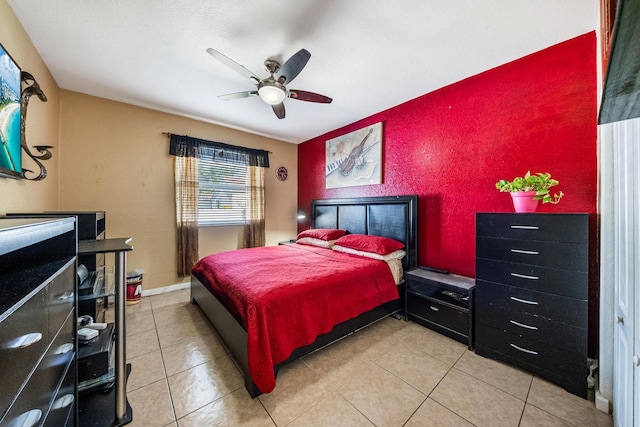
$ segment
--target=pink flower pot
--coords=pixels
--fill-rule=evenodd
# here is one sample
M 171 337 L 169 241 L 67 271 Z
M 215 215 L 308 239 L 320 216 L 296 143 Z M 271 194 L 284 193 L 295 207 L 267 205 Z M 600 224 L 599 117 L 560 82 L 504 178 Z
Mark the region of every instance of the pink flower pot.
M 520 213 L 535 212 L 537 208 L 539 200 L 532 198 L 536 195 L 536 191 L 521 191 L 519 192 L 511 192 L 514 208 L 516 213 Z

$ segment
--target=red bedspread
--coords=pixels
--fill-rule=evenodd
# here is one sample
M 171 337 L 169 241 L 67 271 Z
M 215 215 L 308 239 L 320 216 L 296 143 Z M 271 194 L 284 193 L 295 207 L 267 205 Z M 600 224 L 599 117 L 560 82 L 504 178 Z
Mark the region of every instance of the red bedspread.
M 337 324 L 355 317 L 384 303 L 400 297 L 390 270 L 385 262 L 300 244 L 285 245 L 246 249 L 214 254 L 201 259 L 193 268 L 193 273 L 206 286 L 233 312 L 239 315 L 248 334 L 248 361 L 250 374 L 254 382 L 263 393 L 271 392 L 275 386 L 274 366 L 288 358 L 293 350 L 313 342 L 318 335 L 328 332 Z

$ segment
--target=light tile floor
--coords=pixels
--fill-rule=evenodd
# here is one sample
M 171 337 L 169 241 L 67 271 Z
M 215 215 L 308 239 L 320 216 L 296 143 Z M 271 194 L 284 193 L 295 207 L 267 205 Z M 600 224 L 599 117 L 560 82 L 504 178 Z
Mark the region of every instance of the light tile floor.
M 389 318 L 292 364 L 279 371 L 276 390 L 252 400 L 244 388 L 242 376 L 197 305 L 191 305 L 188 290 L 179 291 L 143 298 L 140 303 L 126 307 L 127 357 L 133 368 L 127 386 L 129 401 L 133 409 L 133 426 L 273 426 L 489 426 L 493 427 L 506 426 L 612 426 L 612 417 L 596 410 L 593 403 L 579 398 L 548 382 L 520 369 L 475 355 L 463 345 L 415 323 Z

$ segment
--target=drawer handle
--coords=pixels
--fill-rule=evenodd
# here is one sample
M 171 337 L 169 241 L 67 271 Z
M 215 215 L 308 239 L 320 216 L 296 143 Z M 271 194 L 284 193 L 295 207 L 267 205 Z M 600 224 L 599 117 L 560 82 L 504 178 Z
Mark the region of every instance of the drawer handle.
M 517 249 L 511 249 L 511 252 L 514 253 L 524 254 L 531 255 L 539 255 L 539 253 L 538 251 L 534 251 Z
M 538 328 L 534 326 L 526 325 L 513 320 L 510 320 L 510 323 L 523 328 L 534 330 L 538 330 Z
M 522 352 L 534 355 L 538 355 L 538 352 L 522 348 L 516 345 L 511 343 L 510 346 Z
M 56 348 L 53 354 L 56 355 L 62 355 L 74 350 L 74 345 L 70 343 L 66 343 Z
M 535 276 L 525 275 L 517 273 L 513 273 L 512 271 L 511 276 L 519 278 L 534 280 L 539 280 L 539 277 Z
M 74 297 L 74 292 L 68 291 L 66 292 L 64 292 L 64 293 L 57 296 L 56 299 L 61 300 L 66 300 Z
M 526 300 L 511 296 L 510 299 L 521 303 L 533 305 L 538 305 L 538 302 L 534 301 Z
M 33 409 L 21 414 L 15 419 L 13 421 L 12 425 L 18 425 L 22 427 L 32 427 L 38 424 L 41 419 L 43 414 L 40 409 Z
M 534 230 L 538 230 L 540 228 L 537 226 L 517 225 L 511 225 L 511 228 L 514 229 Z
M 440 311 L 440 309 L 436 307 L 432 306 L 430 306 L 430 308 L 431 310 L 436 312 Z
M 52 406 L 52 409 L 59 409 L 66 408 L 71 405 L 74 401 L 74 397 L 73 394 L 67 394 L 55 400 Z
M 42 333 L 30 333 L 16 338 L 9 343 L 8 348 L 13 349 L 20 349 L 28 347 L 38 342 L 42 339 Z

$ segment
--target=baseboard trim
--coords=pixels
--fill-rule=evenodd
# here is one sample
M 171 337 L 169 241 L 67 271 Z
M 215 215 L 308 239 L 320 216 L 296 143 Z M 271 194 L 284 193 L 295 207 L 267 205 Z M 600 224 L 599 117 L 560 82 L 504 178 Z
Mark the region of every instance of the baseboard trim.
M 155 288 L 147 290 L 143 289 L 142 294 L 143 297 L 162 294 L 182 289 L 188 289 L 190 286 L 190 282 L 185 282 L 183 283 L 179 283 L 163 287 Z
M 599 391 L 596 391 L 595 396 L 595 403 L 596 409 L 606 413 L 610 413 L 610 404 L 609 400 L 602 395 Z

